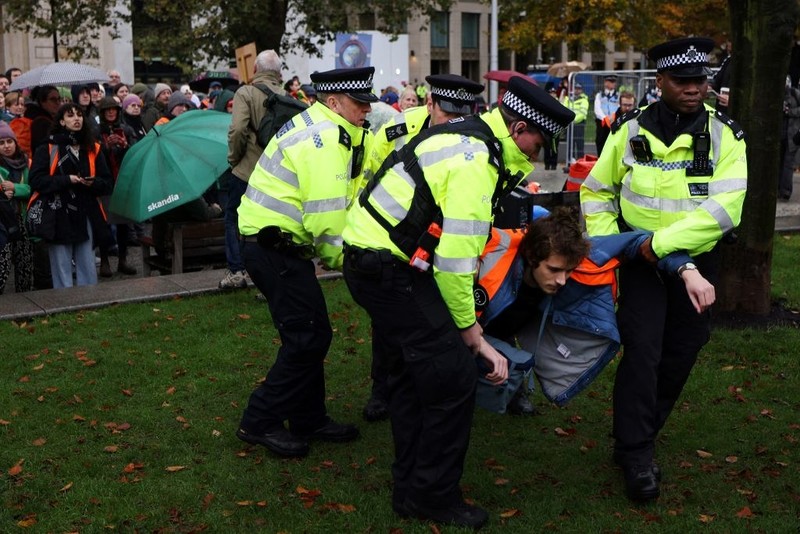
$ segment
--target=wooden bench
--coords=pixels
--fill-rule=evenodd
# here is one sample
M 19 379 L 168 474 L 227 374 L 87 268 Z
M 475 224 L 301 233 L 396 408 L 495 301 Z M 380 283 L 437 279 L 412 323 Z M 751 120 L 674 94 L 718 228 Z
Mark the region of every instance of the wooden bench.
M 162 274 L 167 273 L 178 274 L 185 272 L 207 268 L 220 268 L 226 266 L 225 249 L 225 228 L 224 219 L 220 218 L 204 222 L 195 221 L 173 222 L 166 224 L 164 251 L 164 255 L 153 255 L 152 251 L 156 249 L 156 245 L 151 237 L 140 238 L 142 253 L 142 270 L 143 276 L 149 276 L 152 270 L 159 270 Z

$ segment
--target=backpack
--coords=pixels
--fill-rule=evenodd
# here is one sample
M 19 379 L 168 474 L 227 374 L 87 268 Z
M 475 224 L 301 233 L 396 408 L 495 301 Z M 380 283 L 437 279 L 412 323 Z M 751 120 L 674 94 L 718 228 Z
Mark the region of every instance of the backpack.
M 265 113 L 258 126 L 256 133 L 256 139 L 259 146 L 264 148 L 284 124 L 291 120 L 294 116 L 307 109 L 307 105 L 291 97 L 275 93 L 269 89 L 266 85 L 260 84 L 254 85 L 268 97 L 264 100 Z
M 27 155 L 31 156 L 31 129 L 32 119 L 27 117 L 16 117 L 10 121 L 9 125 L 17 138 L 17 143 L 21 150 Z

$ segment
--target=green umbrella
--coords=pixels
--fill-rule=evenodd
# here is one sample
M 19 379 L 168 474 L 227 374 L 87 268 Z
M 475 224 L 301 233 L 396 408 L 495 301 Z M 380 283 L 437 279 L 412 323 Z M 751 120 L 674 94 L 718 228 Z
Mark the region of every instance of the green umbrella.
M 135 221 L 143 221 L 199 198 L 228 167 L 227 158 L 227 134 L 231 121 L 231 114 L 215 111 L 187 111 L 166 124 L 154 126 L 147 135 L 130 148 L 123 160 L 110 204 L 111 212 Z

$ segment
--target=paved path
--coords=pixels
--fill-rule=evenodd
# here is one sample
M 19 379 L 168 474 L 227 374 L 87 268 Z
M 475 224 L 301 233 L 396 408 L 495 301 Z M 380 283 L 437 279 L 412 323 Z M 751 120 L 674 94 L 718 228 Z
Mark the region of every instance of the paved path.
M 225 270 L 207 270 L 185 274 L 147 277 L 115 275 L 109 279 L 100 279 L 99 285 L 61 289 L 42 290 L 19 294 L 7 292 L 0 296 L 0 320 L 23 320 L 28 318 L 84 309 L 97 308 L 125 302 L 141 302 L 167 299 L 176 296 L 189 296 L 220 291 L 217 286 Z M 800 231 L 800 174 L 795 174 L 795 193 L 792 202 L 779 201 L 776 210 L 776 229 L 780 231 Z M 534 175 L 544 191 L 561 191 L 567 174 L 558 171 L 535 171 Z M 141 270 L 141 255 L 138 247 L 130 247 L 129 260 Z M 337 277 L 338 273 L 320 272 L 320 277 Z M 5 288 L 13 291 L 13 283 L 10 279 Z M 116 268 L 116 257 L 111 257 L 112 268 Z

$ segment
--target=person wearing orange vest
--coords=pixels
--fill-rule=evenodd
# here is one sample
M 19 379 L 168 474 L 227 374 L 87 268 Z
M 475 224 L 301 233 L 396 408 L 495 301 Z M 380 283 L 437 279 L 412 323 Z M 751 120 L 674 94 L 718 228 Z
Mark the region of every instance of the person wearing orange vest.
M 111 234 L 97 198 L 111 193 L 113 189 L 113 177 L 99 146 L 94 140 L 89 126 L 80 107 L 74 103 L 67 103 L 60 107 L 55 117 L 55 129 L 48 139 L 49 143 L 41 146 L 35 151 L 29 178 L 30 187 L 34 194 L 31 199 L 31 205 L 38 195 L 48 195 L 47 209 L 55 210 L 55 224 L 51 235 L 46 236 L 54 288 L 73 287 L 73 262 L 75 263 L 76 285 L 93 285 L 97 283 L 94 249 L 95 245 L 110 241 Z
M 590 384 L 616 354 L 621 344 L 615 314 L 616 281 L 615 270 L 621 262 L 635 258 L 641 245 L 651 234 L 641 231 L 583 239 L 579 223 L 568 208 L 558 208 L 548 215 L 545 209 L 539 207 L 526 231 L 493 228 L 491 237 L 482 255 L 474 291 L 476 314 L 488 342 L 509 359 L 509 379 L 505 384 L 496 385 L 479 378 L 476 399 L 478 406 L 501 414 L 520 391 L 524 394 L 529 370 L 537 377 L 548 400 L 562 406 Z M 662 259 L 658 267 L 667 273 L 675 273 L 689 258 L 685 252 L 676 252 Z

